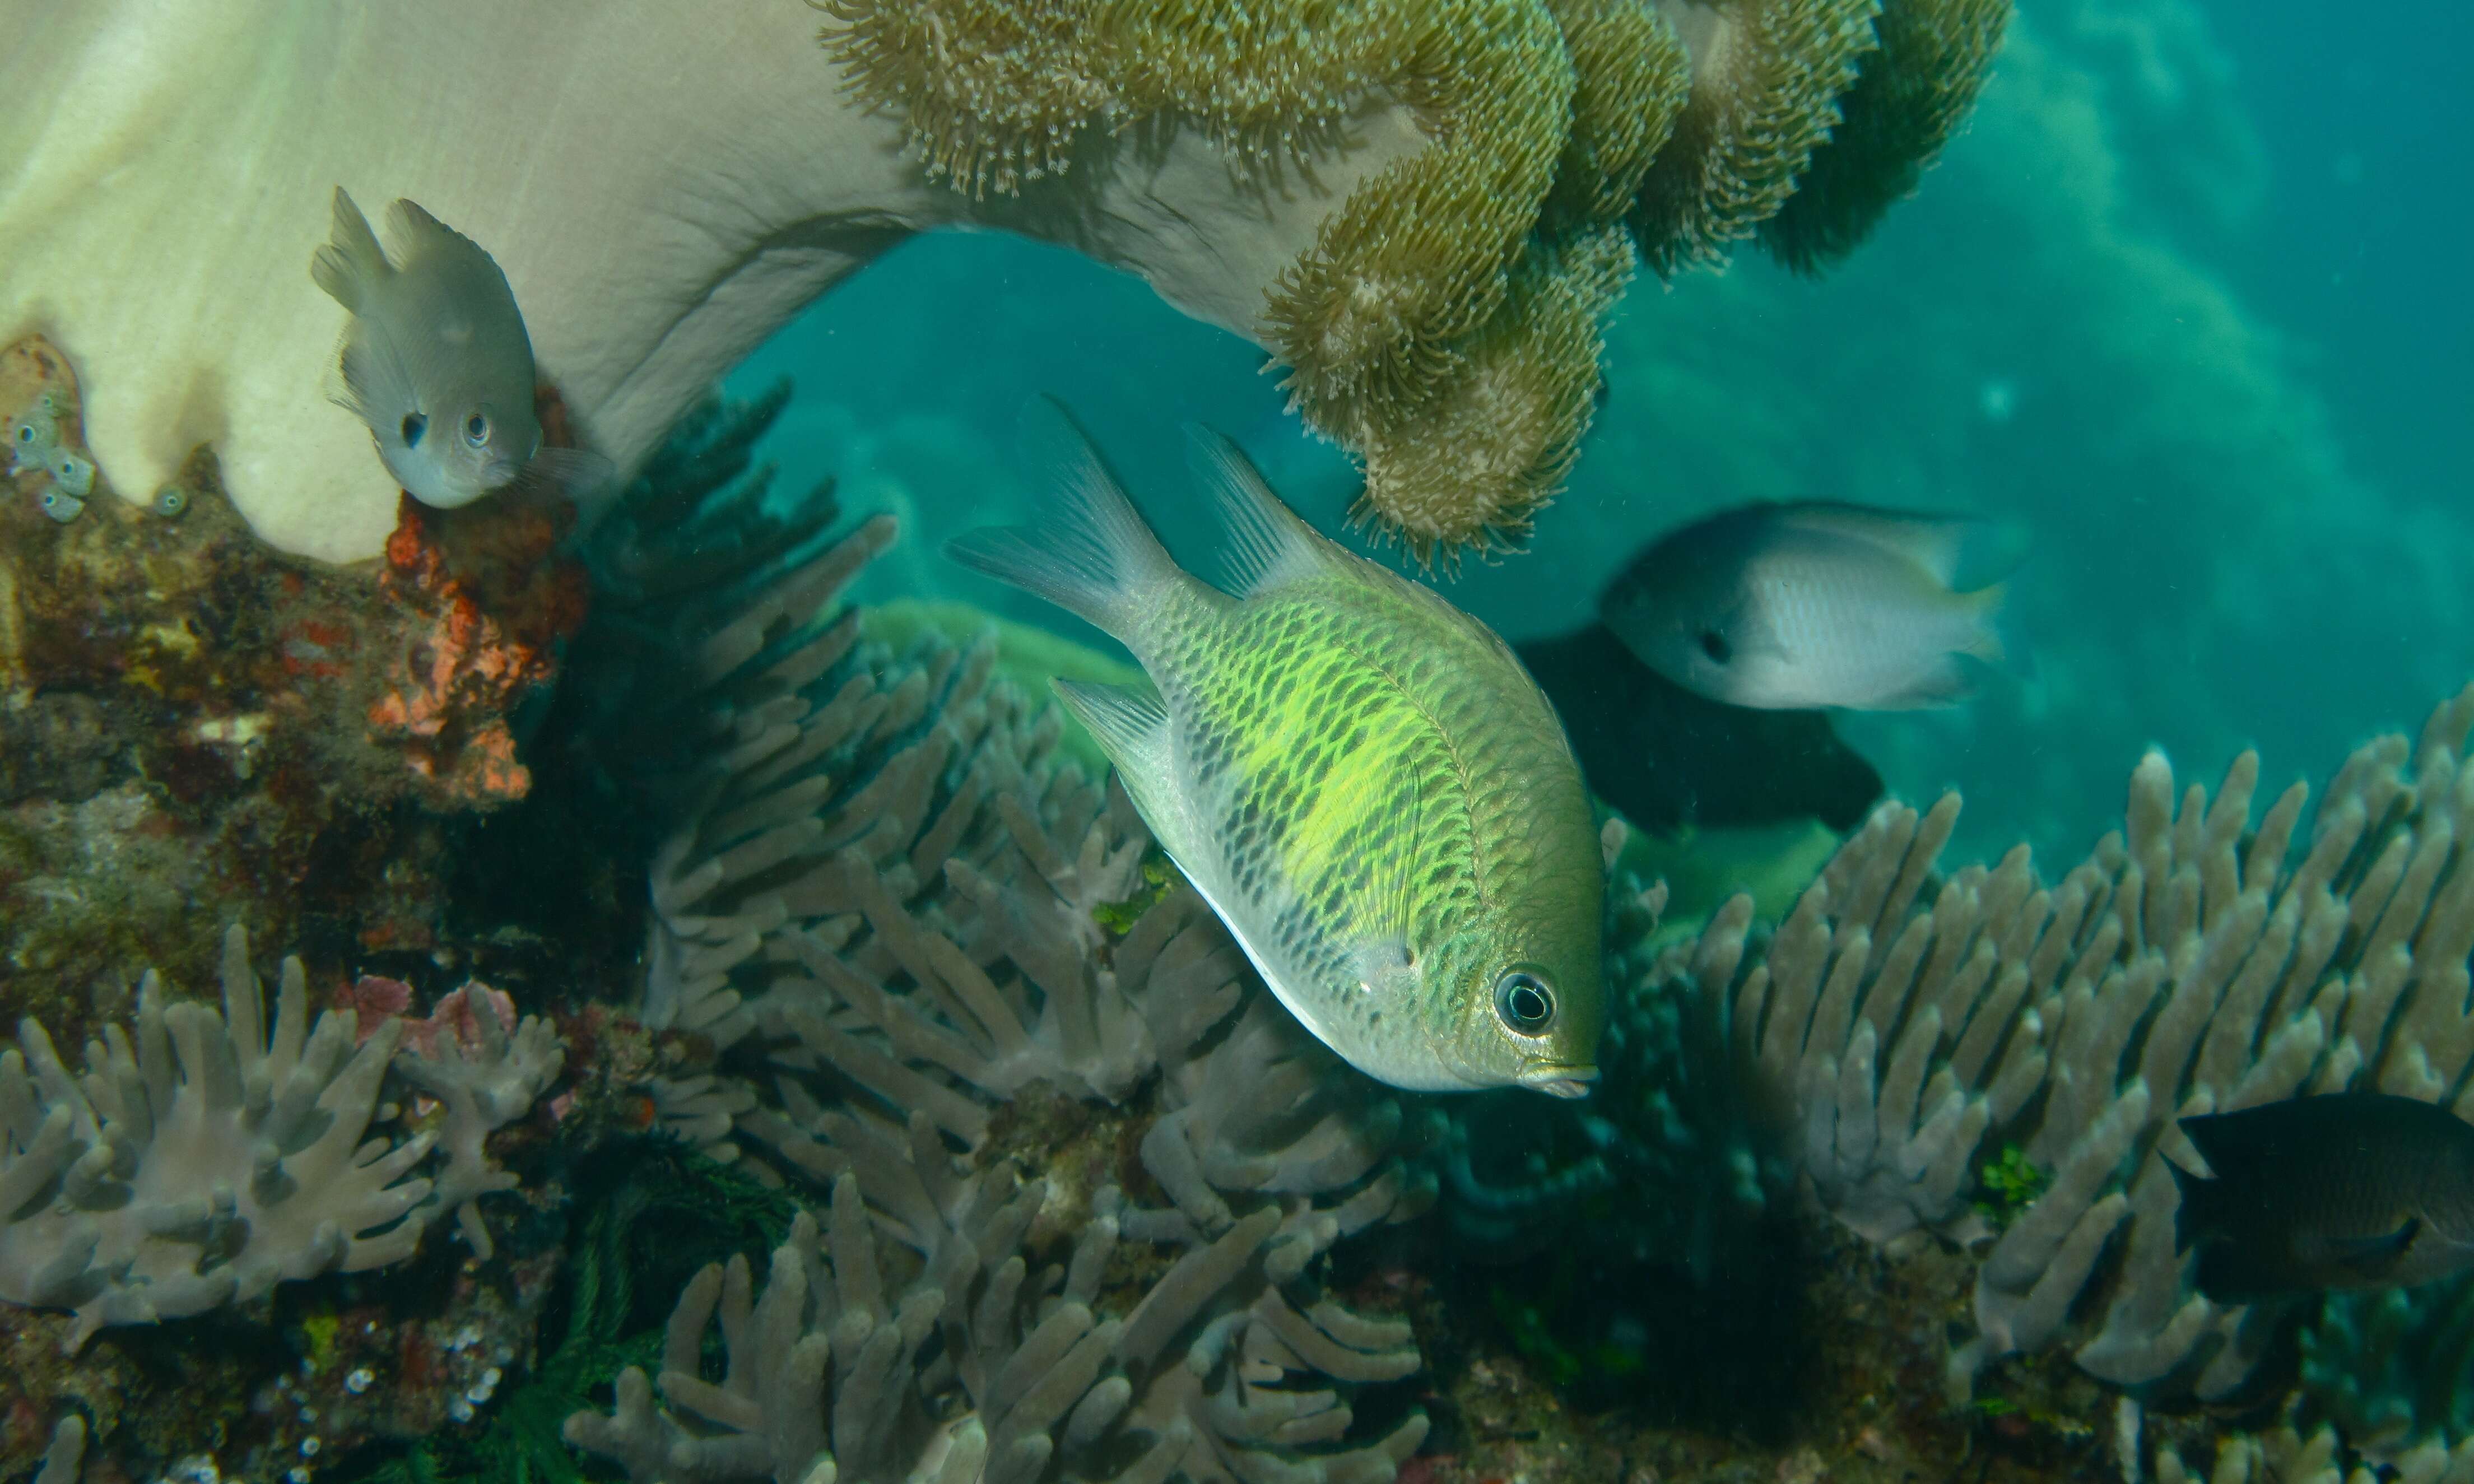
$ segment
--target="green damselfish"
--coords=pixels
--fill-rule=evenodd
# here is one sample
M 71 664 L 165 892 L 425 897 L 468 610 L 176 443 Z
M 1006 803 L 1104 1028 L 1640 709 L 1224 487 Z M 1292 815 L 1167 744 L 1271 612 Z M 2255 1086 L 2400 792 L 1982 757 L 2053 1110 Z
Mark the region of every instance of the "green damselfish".
M 1280 1001 L 1333 1050 L 1366 1073 L 1404 1089 L 1467 1090 L 1516 1084 L 1568 1098 L 1586 1093 L 1603 1023 L 1600 942 L 1604 868 L 1584 780 L 1554 710 L 1504 642 L 1440 596 L 1326 541 L 1286 507 L 1228 440 L 1191 428 L 1196 467 L 1229 530 L 1232 596 L 1182 571 L 1079 434 L 1062 459 L 1060 498 L 1046 525 L 978 531 L 948 545 L 957 561 L 1059 604 L 1118 639 L 1144 668 L 1148 685 L 1057 681 L 1059 696 L 1099 741 L 1159 843 L 1218 913 Z

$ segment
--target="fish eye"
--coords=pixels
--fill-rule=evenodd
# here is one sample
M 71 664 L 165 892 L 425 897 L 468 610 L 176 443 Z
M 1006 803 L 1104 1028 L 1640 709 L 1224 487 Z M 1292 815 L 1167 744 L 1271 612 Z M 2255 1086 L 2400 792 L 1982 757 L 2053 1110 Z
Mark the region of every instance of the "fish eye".
M 182 513 L 188 505 L 188 499 L 184 492 L 175 486 L 167 485 L 158 492 L 154 501 L 154 508 L 158 514 L 167 517 L 175 517 Z
M 488 442 L 491 430 L 490 421 L 486 415 L 476 411 L 468 417 L 464 426 L 464 436 L 469 445 L 476 449 L 483 447 Z
M 400 426 L 401 438 L 407 448 L 417 447 L 425 433 L 428 419 L 425 415 L 415 412 L 405 415 Z
M 1495 988 L 1495 1007 L 1499 1018 L 1507 1028 L 1518 1034 L 1532 1036 L 1542 1034 L 1551 1025 L 1555 1017 L 1555 1003 L 1552 991 L 1539 977 L 1526 971 L 1515 970 L 1506 973 L 1497 981 Z
M 1723 634 L 1714 629 L 1707 629 L 1698 634 L 1698 645 L 1705 655 L 1714 663 L 1721 665 L 1728 663 L 1732 656 L 1732 647 Z

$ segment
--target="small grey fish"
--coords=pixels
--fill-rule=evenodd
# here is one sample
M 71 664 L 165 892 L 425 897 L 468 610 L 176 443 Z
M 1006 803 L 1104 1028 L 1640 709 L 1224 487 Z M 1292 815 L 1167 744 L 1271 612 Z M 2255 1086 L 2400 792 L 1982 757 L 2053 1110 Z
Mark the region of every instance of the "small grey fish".
M 1961 654 L 1998 665 L 2007 656 L 1995 623 L 2006 592 L 2000 583 L 1963 594 L 1952 588 L 1961 552 L 1978 523 L 1819 501 L 1752 505 L 1715 515 L 1664 536 L 1646 548 L 1612 582 L 1601 598 L 1600 618 L 1646 665 L 1681 686 L 1726 704 L 1759 709 L 1902 710 L 1953 705 L 1974 690 Z
M 2181 1195 L 2176 1219 L 2177 1249 L 2199 1248 L 2198 1287 L 2211 1299 L 2234 1303 L 2279 1293 L 2318 1289 L 2417 1285 L 2474 1268 L 2474 1128 L 2435 1104 L 2390 1095 L 2358 1091 L 2292 1099 L 2230 1113 L 2184 1118 L 2179 1123 L 2216 1177 L 2205 1179 L 2171 1165 Z
M 310 270 L 315 282 L 354 316 L 341 349 L 342 403 L 368 424 L 383 461 L 406 493 L 435 508 L 460 507 L 532 474 L 552 482 L 588 480 L 599 460 L 574 450 L 546 450 L 535 407 L 536 369 L 527 332 L 506 278 L 487 253 L 409 200 L 397 200 L 388 213 L 399 255 L 392 264 L 358 208 L 340 186 L 335 193 L 332 241 L 317 249 Z

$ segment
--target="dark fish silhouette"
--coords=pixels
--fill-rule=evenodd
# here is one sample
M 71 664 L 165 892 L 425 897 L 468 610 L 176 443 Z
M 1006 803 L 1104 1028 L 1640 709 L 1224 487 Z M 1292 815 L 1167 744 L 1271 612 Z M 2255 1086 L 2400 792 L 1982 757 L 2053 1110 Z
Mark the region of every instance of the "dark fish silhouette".
M 1842 833 L 1857 825 L 1883 791 L 1880 774 L 1834 734 L 1825 714 L 1815 711 L 1755 711 L 1709 700 L 1656 673 L 1602 623 L 1573 633 L 1517 644 L 1515 650 L 1560 713 L 1592 792 L 1637 827 L 1664 835 L 1686 825 L 1709 828 L 1770 824 L 1809 816 Z
M 2440 1107 L 2405 1097 L 2358 1092 L 2298 1098 L 2229 1113 L 2183 1118 L 2179 1124 L 2216 1175 L 2208 1180 L 2172 1165 L 2181 1202 L 2176 1221 L 2177 1249 L 2198 1247 L 2198 1287 L 2208 1298 L 2228 1302 L 2312 1289 L 2413 1286 L 2474 1268 L 2474 1128 Z

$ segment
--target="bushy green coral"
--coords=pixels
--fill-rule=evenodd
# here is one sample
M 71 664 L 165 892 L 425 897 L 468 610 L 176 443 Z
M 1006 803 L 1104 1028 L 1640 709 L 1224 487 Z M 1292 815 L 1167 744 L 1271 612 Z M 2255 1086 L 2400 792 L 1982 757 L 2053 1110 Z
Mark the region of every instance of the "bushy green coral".
M 1671 7 L 1646 0 L 1373 0 L 1230 7 L 1192 0 L 832 0 L 825 42 L 864 98 L 904 117 L 931 170 L 974 196 L 1016 191 L 1066 171 L 1105 137 L 1152 120 L 1196 129 L 1226 149 L 1238 173 L 1259 179 L 1332 148 L 1357 114 L 1405 106 L 1431 141 L 1362 182 L 1270 290 L 1258 324 L 1306 421 L 1363 458 L 1368 483 L 1358 513 L 1425 564 L 1516 547 L 1564 479 L 1595 407 L 1602 319 L 1630 277 L 1637 248 L 1662 271 L 1715 257 L 1781 210 L 1808 168 L 1831 199 L 1779 240 L 1810 261 L 1844 251 L 1911 182 L 1974 92 L 2008 0 L 1903 0 L 1876 36 L 1877 0 L 1741 0 Z M 1817 157 L 1861 67 L 1865 83 L 1854 143 Z
M 1973 1204 L 1974 1209 L 1998 1228 L 2004 1226 L 2043 1193 L 2051 1177 L 2029 1160 L 2017 1143 L 2005 1143 L 1998 1155 L 1986 1160 L 1978 1172 L 1979 1195 Z
M 1182 877 L 1165 856 L 1155 851 L 1145 859 L 1140 869 L 1140 887 L 1126 899 L 1099 904 L 1092 911 L 1093 919 L 1114 938 L 1123 937 L 1152 908 L 1182 883 Z
M 1815 149 L 1791 196 L 1759 229 L 1760 243 L 1779 260 L 1798 272 L 1816 273 L 1855 249 L 1895 201 L 1912 191 L 1921 174 L 1949 141 L 1983 85 L 2010 16 L 2010 0 L 1890 0 L 1875 24 L 1880 45 L 1862 59 L 1856 82 L 1839 99 L 1843 117 L 1827 143 Z

